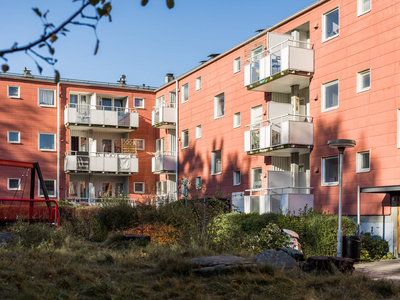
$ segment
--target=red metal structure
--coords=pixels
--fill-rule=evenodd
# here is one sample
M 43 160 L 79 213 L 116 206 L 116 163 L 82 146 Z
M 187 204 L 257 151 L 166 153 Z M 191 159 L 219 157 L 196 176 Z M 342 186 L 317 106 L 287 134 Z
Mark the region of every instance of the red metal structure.
M 27 168 L 31 169 L 30 199 L 18 199 L 0 198 L 0 223 L 9 222 L 15 222 L 22 218 L 27 221 L 32 222 L 46 222 L 59 226 L 59 214 L 57 202 L 54 200 L 49 200 L 47 189 L 38 163 L 25 162 L 6 160 L 0 160 L 0 166 L 19 167 Z M 41 188 L 42 188 L 45 199 L 34 199 L 35 185 L 35 175 L 36 171 L 38 176 Z

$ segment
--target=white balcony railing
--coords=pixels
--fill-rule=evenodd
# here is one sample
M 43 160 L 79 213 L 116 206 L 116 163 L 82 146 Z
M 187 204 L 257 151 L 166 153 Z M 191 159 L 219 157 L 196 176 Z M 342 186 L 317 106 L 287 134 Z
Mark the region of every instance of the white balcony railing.
M 101 206 L 105 204 L 106 201 L 107 205 L 109 202 L 103 198 L 91 198 L 73 197 L 66 197 L 65 200 L 77 206 Z M 136 204 L 136 199 L 126 198 L 121 198 L 121 199 L 117 201 L 125 201 L 133 206 L 137 205 Z
M 117 173 L 136 174 L 138 171 L 138 159 L 135 154 L 119 153 L 88 152 L 72 151 L 68 151 L 65 155 L 65 165 L 64 163 L 65 172 L 84 172 Z
M 172 104 L 167 104 L 159 105 L 155 106 L 153 111 L 152 112 L 152 125 L 161 128 L 173 128 L 170 126 L 175 126 L 176 122 L 176 107 L 175 103 L 170 103 Z
M 314 73 L 314 51 L 311 43 L 290 39 L 288 39 L 276 45 L 275 45 L 256 55 L 248 59 L 250 63 L 244 67 L 245 71 L 245 86 L 248 86 L 263 79 L 268 78 L 282 72 L 290 70 L 293 71 L 300 71 L 308 73 Z
M 313 118 L 312 116 L 293 114 L 286 114 L 279 116 L 264 121 L 246 125 L 246 127 L 250 127 L 250 131 L 245 131 L 244 142 L 246 152 L 255 151 L 266 149 L 273 150 L 271 148 L 282 145 L 314 146 L 314 131 Z
M 80 125 L 95 125 L 119 127 L 135 128 L 139 127 L 139 116 L 135 108 L 124 108 L 111 106 L 107 106 L 84 104 L 79 104 L 69 103 L 65 106 L 64 115 L 64 119 L 65 125 L 71 124 Z
M 152 172 L 157 174 L 164 173 L 175 173 L 176 169 L 176 152 L 172 151 L 163 151 L 161 152 L 156 152 L 154 157 L 152 157 Z

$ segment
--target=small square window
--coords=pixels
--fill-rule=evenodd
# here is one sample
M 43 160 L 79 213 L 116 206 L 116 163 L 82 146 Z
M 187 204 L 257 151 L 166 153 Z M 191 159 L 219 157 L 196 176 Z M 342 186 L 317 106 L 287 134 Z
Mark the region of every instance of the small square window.
M 357 3 L 357 16 L 363 15 L 371 10 L 371 0 L 358 0 Z
M 202 186 L 202 181 L 201 177 L 196 177 L 196 190 L 201 190 Z
M 181 193 L 182 197 L 187 197 L 189 194 L 189 182 L 188 178 L 183 178 L 181 181 Z
M 370 151 L 363 151 L 357 153 L 357 162 L 356 160 L 357 168 L 357 173 L 368 172 L 370 171 Z
M 20 98 L 20 87 L 18 86 L 7 86 L 7 91 L 8 95 L 7 96 L 11 98 Z
M 134 185 L 134 193 L 144 193 L 145 191 L 145 183 L 141 182 L 135 182 Z
M 201 138 L 202 134 L 202 127 L 203 126 L 200 125 L 196 126 L 196 139 L 197 139 Z
M 8 178 L 7 181 L 7 189 L 10 190 L 21 190 L 20 179 Z
M 200 90 L 202 86 L 202 80 L 201 76 L 197 78 L 196 79 L 196 90 Z
M 134 107 L 137 108 L 145 108 L 144 104 L 144 100 L 146 99 L 142 98 L 134 98 Z
M 234 128 L 240 127 L 241 125 L 241 113 L 239 112 L 237 113 L 235 113 L 234 116 Z
M 56 106 L 55 101 L 55 90 L 51 89 L 43 89 L 39 88 L 38 90 L 39 106 L 51 107 L 55 107 Z
M 324 14 L 323 15 L 323 42 L 331 39 L 339 35 L 339 9 L 338 7 Z
M 236 73 L 240 71 L 241 71 L 241 57 L 238 57 L 234 59 L 234 73 Z
M 56 134 L 40 133 L 39 134 L 39 150 L 44 151 L 56 151 Z
M 234 186 L 242 184 L 241 183 L 241 172 L 239 171 L 234 171 L 233 174 L 233 184 Z
M 145 140 L 143 139 L 136 139 L 136 150 L 145 150 Z
M 258 168 L 252 168 L 251 171 L 251 188 L 254 189 L 262 189 L 262 168 L 260 167 Z
M 322 85 L 322 105 L 321 107 L 323 112 L 335 109 L 337 109 L 339 105 L 339 83 L 338 79 L 333 81 L 329 82 Z
M 323 186 L 327 186 L 338 185 L 338 168 L 338 156 L 332 156 L 334 157 L 330 157 L 322 158 L 321 179 L 321 185 Z
M 10 143 L 20 143 L 20 132 L 10 131 L 8 131 L 7 134 L 7 142 Z
M 225 112 L 224 101 L 225 103 L 224 94 L 225 93 L 223 93 L 214 97 L 214 117 L 215 119 L 223 117 Z
M 363 92 L 369 90 L 371 86 L 371 74 L 370 69 L 368 69 L 357 73 L 357 92 Z
M 186 84 L 182 86 L 181 97 L 181 102 L 184 103 L 188 101 L 189 93 L 189 84 Z
M 214 175 L 221 174 L 222 172 L 222 154 L 221 150 L 217 150 L 219 151 L 213 151 L 211 154 L 211 174 Z
M 56 197 L 56 180 L 49 180 L 45 179 L 44 181 L 45 187 L 46 185 L 47 192 L 49 197 Z M 38 181 L 38 185 L 39 197 L 44 197 L 43 189 L 42 188 L 40 184 L 40 181 Z
M 181 133 L 181 148 L 183 149 L 188 148 L 189 144 L 189 135 L 188 128 L 187 130 L 183 130 Z

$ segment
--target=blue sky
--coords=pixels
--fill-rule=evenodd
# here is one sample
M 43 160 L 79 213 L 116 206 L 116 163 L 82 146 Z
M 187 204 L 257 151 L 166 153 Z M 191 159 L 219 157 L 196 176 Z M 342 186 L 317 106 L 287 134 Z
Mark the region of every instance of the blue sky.
M 221 53 L 240 43 L 254 35 L 257 29 L 264 29 L 317 1 L 315 0 L 286 0 L 282 1 L 260 0 L 245 1 L 241 0 L 175 0 L 175 7 L 171 10 L 166 7 L 165 0 L 150 0 L 146 7 L 142 7 L 139 0 L 113 0 L 112 5 L 112 23 L 105 19 L 100 22 L 97 30 L 100 41 L 100 46 L 97 56 L 93 55 L 96 41 L 93 30 L 87 27 L 69 25 L 67 37 L 60 36 L 54 44 L 56 50 L 55 57 L 59 60 L 55 67 L 59 70 L 62 78 L 69 78 L 100 81 L 115 82 L 124 73 L 127 77 L 127 84 L 144 84 L 158 87 L 163 84 L 165 73 L 173 73 L 178 76 L 199 65 L 200 60 L 206 60 L 210 53 Z M 38 38 L 43 32 L 42 22 L 31 9 L 35 6 L 43 12 L 49 9 L 48 20 L 58 25 L 78 9 L 80 2 L 73 3 L 72 0 L 2 0 L 2 16 L 0 20 L 0 50 L 10 48 L 16 41 L 21 46 Z M 7 55 L 10 72 L 21 73 L 24 67 L 33 70 L 32 74 L 39 74 L 35 62 L 23 53 Z M 43 68 L 43 75 L 54 76 L 52 67 L 43 62 L 38 61 Z

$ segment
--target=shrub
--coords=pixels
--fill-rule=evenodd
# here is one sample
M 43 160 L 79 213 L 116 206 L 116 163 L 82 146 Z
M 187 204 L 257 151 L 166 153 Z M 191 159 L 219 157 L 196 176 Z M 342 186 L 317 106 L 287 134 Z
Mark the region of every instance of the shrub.
M 138 209 L 125 201 L 117 201 L 119 202 L 110 203 L 101 207 L 96 215 L 97 221 L 109 232 L 111 231 L 122 230 L 133 227 L 138 224 Z
M 248 251 L 252 251 L 256 254 L 269 249 L 274 249 L 278 247 L 285 247 L 288 242 L 289 242 L 289 238 L 286 234 L 282 233 L 281 229 L 275 224 L 270 223 L 264 228 L 260 230 L 259 234 L 255 235 L 246 235 L 244 240 L 244 244 Z
M 60 222 L 61 226 L 65 228 L 71 234 L 82 237 L 86 239 L 91 239 L 98 234 L 101 229 L 95 221 L 96 216 L 101 209 L 98 207 L 89 207 L 63 206 L 59 206 L 60 214 Z
M 362 233 L 361 252 L 361 260 L 371 261 L 374 260 L 381 259 L 386 256 L 388 255 L 388 258 L 391 258 L 392 256 L 390 252 L 388 252 L 389 248 L 389 243 L 380 237 L 378 236 L 373 236 L 372 237 L 370 233 Z

